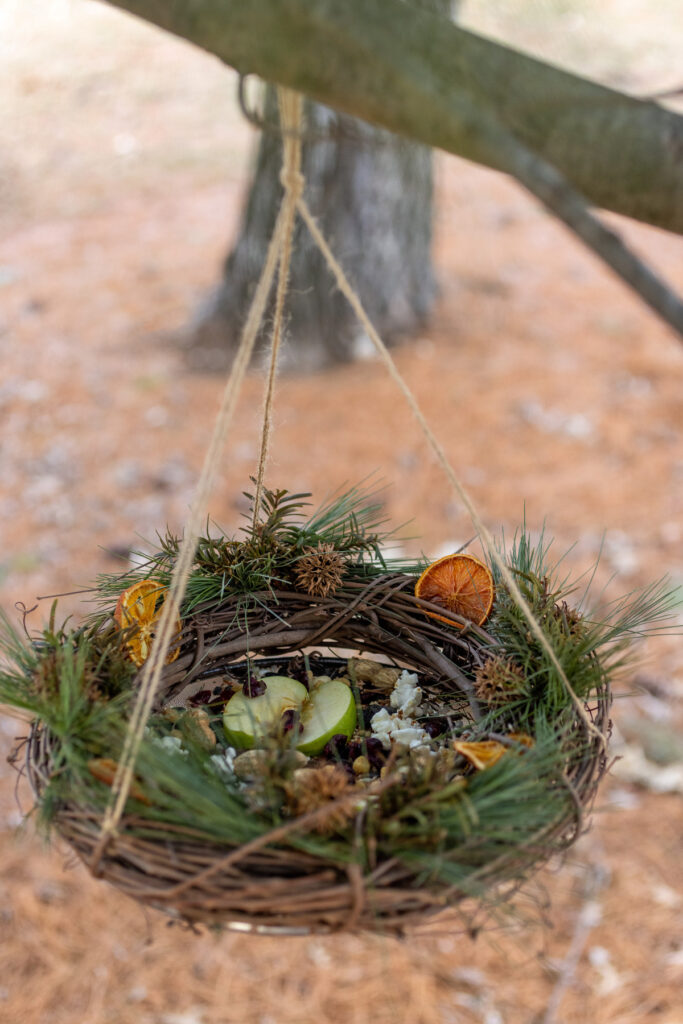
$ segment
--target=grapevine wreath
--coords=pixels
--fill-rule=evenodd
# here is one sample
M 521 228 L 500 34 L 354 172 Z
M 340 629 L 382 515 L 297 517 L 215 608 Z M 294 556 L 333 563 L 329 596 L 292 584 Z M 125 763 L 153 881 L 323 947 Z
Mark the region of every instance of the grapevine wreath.
M 549 545 L 520 531 L 504 557 L 584 709 L 579 711 L 494 566 L 461 552 L 429 564 L 386 560 L 380 506 L 362 489 L 347 491 L 307 518 L 306 496 L 264 489 L 261 518 L 239 540 L 222 534 L 201 536 L 118 830 L 94 865 L 102 821 L 141 676 L 181 543 L 168 534 L 154 555 L 122 576 L 102 576 L 94 589 L 99 608 L 77 628 L 50 626 L 30 642 L 5 625 L 4 647 L 14 663 L 0 675 L 0 699 L 34 716 L 23 759 L 41 820 L 62 836 L 97 874 L 140 901 L 190 921 L 258 930 L 327 931 L 349 928 L 398 932 L 464 900 L 494 903 L 580 834 L 606 762 L 611 673 L 621 664 L 634 632 L 661 616 L 668 602 L 660 586 L 619 602 L 595 617 L 573 603 L 573 587 L 550 561 Z
M 660 583 L 598 611 L 577 598 L 543 538 L 534 543 L 522 527 L 510 545 L 495 544 L 306 206 L 300 169 L 301 103 L 298 95 L 279 89 L 283 139 L 282 204 L 182 538 L 167 534 L 140 567 L 96 581 L 97 610 L 78 625 L 58 624 L 56 607 L 40 635 L 22 634 L 3 620 L 0 701 L 26 712 L 33 724 L 15 759 L 27 771 L 40 821 L 66 840 L 92 872 L 144 904 L 160 908 L 187 923 L 295 934 L 365 929 L 398 934 L 449 907 L 471 922 L 467 906 L 490 908 L 510 894 L 546 859 L 578 838 L 606 764 L 611 676 L 621 667 L 633 637 L 657 626 L 670 610 L 673 596 Z M 302 219 L 413 413 L 428 444 L 474 522 L 485 556 L 456 552 L 435 562 L 392 561 L 385 556 L 387 533 L 376 498 L 361 487 L 339 494 L 311 515 L 306 496 L 268 489 L 264 483 L 273 394 L 295 217 Z M 260 459 L 247 527 L 236 537 L 204 530 L 207 502 L 277 269 L 277 284 Z

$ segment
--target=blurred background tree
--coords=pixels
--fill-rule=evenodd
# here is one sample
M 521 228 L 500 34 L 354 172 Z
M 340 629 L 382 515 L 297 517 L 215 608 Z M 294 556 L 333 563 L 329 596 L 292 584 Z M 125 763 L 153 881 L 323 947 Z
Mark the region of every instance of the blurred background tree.
M 432 151 L 428 148 L 311 101 L 306 103 L 306 134 L 302 157 L 307 200 L 356 287 L 367 311 L 388 344 L 414 332 L 428 319 L 437 289 L 431 255 L 432 227 Z M 281 140 L 277 130 L 277 106 L 274 87 L 266 86 L 262 118 L 264 123 L 237 241 L 225 260 L 223 279 L 201 308 L 188 340 L 188 362 L 199 370 L 220 370 L 230 363 L 262 264 L 280 203 Z M 333 363 L 351 361 L 369 345 L 345 299 L 335 290 L 330 274 L 301 221 L 297 224 L 288 305 L 288 333 L 280 364 L 286 369 L 314 370 Z M 459 0 L 408 0 L 413 5 L 443 15 L 455 16 Z
M 683 338 L 683 301 L 590 207 L 598 206 L 674 231 L 683 231 L 683 209 L 679 154 L 683 141 L 683 119 L 654 102 L 644 102 L 566 72 L 454 25 L 434 0 L 411 3 L 399 0 L 254 0 L 248 5 L 207 0 L 169 6 L 156 0 L 107 0 L 187 38 L 223 59 L 243 75 L 251 74 L 292 88 L 343 113 L 368 121 L 420 143 L 438 147 L 512 175 L 577 236 Z M 407 253 L 430 233 L 418 230 L 394 245 L 394 260 L 386 260 L 387 234 L 381 230 L 392 218 L 375 219 L 377 192 L 366 184 L 362 216 L 354 218 L 361 224 L 371 215 L 373 229 L 366 237 L 379 241 L 382 260 L 373 251 L 362 268 L 352 266 L 354 253 L 364 252 L 365 242 L 348 242 L 324 223 L 335 249 L 348 265 L 376 325 L 389 341 L 424 318 L 434 293 L 433 279 L 418 259 L 423 280 L 398 302 L 394 298 L 411 278 Z M 335 321 L 334 309 L 323 318 L 325 336 L 313 327 L 300 331 L 296 368 L 319 366 L 333 358 L 349 358 L 362 342 L 353 327 L 344 339 L 344 313 Z M 211 350 L 211 322 L 221 323 L 220 310 L 228 313 L 231 325 L 239 322 L 242 295 L 239 244 L 227 265 L 227 282 L 202 316 L 205 352 Z M 278 184 L 248 205 L 244 232 L 247 263 L 261 233 L 250 228 L 248 213 L 274 205 Z M 386 174 L 381 179 L 381 191 L 402 200 L 398 207 L 403 218 L 406 189 L 419 210 L 414 168 L 402 189 L 390 188 Z M 292 277 L 295 291 L 305 291 L 318 283 L 308 272 L 303 290 L 297 273 Z M 378 276 L 389 285 L 384 290 L 374 287 Z M 344 166 L 338 149 L 333 167 Z M 363 149 L 389 149 L 367 143 Z M 342 203 L 346 223 L 350 206 Z M 429 198 L 432 176 L 426 176 Z

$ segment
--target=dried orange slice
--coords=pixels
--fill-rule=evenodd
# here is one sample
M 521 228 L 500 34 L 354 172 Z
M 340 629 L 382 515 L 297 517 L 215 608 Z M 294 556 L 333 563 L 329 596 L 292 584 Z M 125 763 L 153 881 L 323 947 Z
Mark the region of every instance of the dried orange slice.
M 532 749 L 535 745 L 534 739 L 527 734 L 523 733 L 514 732 L 508 734 L 508 738 L 528 749 Z
M 489 740 L 473 742 L 454 741 L 452 745 L 454 750 L 463 756 L 478 770 L 483 770 L 495 764 L 509 748 L 497 741 Z
M 88 761 L 87 766 L 89 772 L 96 779 L 111 787 L 118 769 L 118 763 L 114 760 L 110 758 L 96 758 Z M 137 783 L 133 780 L 129 792 L 131 797 L 151 806 L 151 801 L 145 794 Z
M 492 574 L 486 565 L 472 555 L 461 553 L 445 556 L 430 564 L 416 582 L 415 593 L 417 597 L 434 603 L 449 611 L 467 618 L 477 625 L 482 625 L 490 615 L 495 592 Z M 459 625 L 435 613 L 427 612 L 431 617 L 452 625 Z
M 455 751 L 465 757 L 477 770 L 483 770 L 496 764 L 505 753 L 514 751 L 514 749 L 496 740 L 466 742 L 462 741 L 453 741 L 452 746 Z M 533 738 L 523 733 L 509 733 L 508 738 L 525 748 L 530 749 L 536 744 Z M 515 753 L 522 753 L 518 749 Z
M 138 628 L 125 639 L 129 655 L 136 666 L 141 667 L 149 656 L 163 605 L 166 588 L 157 581 L 143 580 L 131 586 L 120 595 L 114 613 L 114 619 L 121 629 L 127 629 L 133 626 Z M 178 642 L 182 625 L 179 617 L 175 627 L 175 635 L 165 661 L 167 665 L 178 657 L 180 647 Z

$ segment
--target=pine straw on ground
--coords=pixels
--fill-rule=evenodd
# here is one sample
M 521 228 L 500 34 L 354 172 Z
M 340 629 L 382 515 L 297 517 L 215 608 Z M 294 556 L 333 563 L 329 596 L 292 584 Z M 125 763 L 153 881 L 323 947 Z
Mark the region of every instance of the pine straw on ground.
M 158 33 L 150 54 L 141 40 L 147 31 L 129 18 L 123 40 L 84 28 L 77 11 L 104 18 L 105 5 L 52 3 L 75 16 L 62 22 L 59 46 L 48 33 L 16 63 L 5 62 L 11 145 L 3 181 L 2 297 L 3 416 L 6 424 L 0 515 L 3 549 L 3 604 L 77 586 L 102 570 L 103 547 L 131 544 L 167 521 L 180 526 L 221 382 L 179 376 L 179 359 L 150 333 L 178 328 L 216 278 L 238 216 L 245 148 L 238 118 L 215 116 L 231 89 L 214 63 L 199 73 L 200 56 Z M 552 930 L 515 939 L 437 937 L 416 948 L 353 938 L 291 941 L 192 938 L 89 879 L 83 868 L 65 871 L 66 851 L 46 851 L 32 833 L 15 835 L 14 776 L 3 762 L 11 743 L 0 754 L 0 1019 L 17 1024 L 181 1024 L 438 1024 L 537 1022 L 557 980 L 550 966 L 570 948 L 587 862 L 597 860 L 612 873 L 600 896 L 603 911 L 560 1010 L 563 1024 L 680 1024 L 683 817 L 680 797 L 633 793 L 635 808 L 608 808 L 606 792 L 592 833 L 561 873 L 548 876 Z M 608 531 L 603 580 L 615 569 L 630 587 L 680 565 L 680 345 L 509 181 L 454 160 L 440 162 L 436 244 L 443 299 L 429 330 L 397 358 L 491 524 L 517 522 L 524 498 L 534 527 L 544 516 L 561 546 L 578 538 L 577 563 L 591 563 L 604 528 Z M 470 537 L 469 525 L 427 457 L 383 372 L 371 363 L 308 380 L 282 381 L 276 407 L 275 476 L 317 494 L 378 468 L 394 482 L 387 511 L 398 523 L 416 516 L 413 532 L 428 550 Z M 234 501 L 254 465 L 262 384 L 250 379 L 213 515 L 228 528 L 239 523 Z M 675 6 L 633 1 L 609 0 L 599 10 L 613 38 L 627 39 L 638 64 L 644 30 Z M 618 226 L 669 278 L 681 284 L 680 240 L 621 221 Z M 671 681 L 681 669 L 680 639 L 653 644 L 654 671 Z M 636 81 L 636 93 L 679 82 L 650 36 L 644 57 L 656 67 L 657 80 Z M 600 46 L 593 53 L 628 76 L 631 62 Z M 618 976 L 592 965 L 588 953 L 605 949 Z M 110 157 L 114 146 L 132 138 L 138 154 Z M 574 21 L 555 41 L 582 43 Z M 24 0 L 2 7 L 5 13 L 31 6 Z M 29 12 L 30 26 L 53 27 Z M 170 68 L 176 89 L 166 91 Z
M 552 900 L 554 929 L 544 933 L 537 928 L 519 937 L 484 933 L 475 941 L 443 932 L 416 945 L 388 939 L 345 937 L 288 941 L 230 936 L 192 936 L 141 909 L 109 888 L 91 880 L 83 868 L 65 869 L 66 855 L 38 849 L 34 839 L 0 836 L 3 873 L 0 885 L 0 991 L 2 1018 L 17 1024 L 277 1024 L 435 1024 L 503 1019 L 506 1024 L 530 1024 L 545 1007 L 556 981 L 556 965 L 568 951 L 590 864 L 619 864 L 596 897 L 603 916 L 586 944 L 593 961 L 600 962 L 599 948 L 610 950 L 607 968 L 584 962 L 561 1007 L 565 1024 L 659 1021 L 674 1024 L 683 976 L 683 962 L 667 938 L 676 909 L 666 905 L 666 888 L 683 888 L 683 869 L 673 856 L 681 843 L 677 797 L 657 796 L 639 811 L 639 842 L 625 852 L 615 812 L 605 809 L 595 830 L 560 872 L 545 879 Z M 662 848 L 672 854 L 665 876 L 660 867 Z

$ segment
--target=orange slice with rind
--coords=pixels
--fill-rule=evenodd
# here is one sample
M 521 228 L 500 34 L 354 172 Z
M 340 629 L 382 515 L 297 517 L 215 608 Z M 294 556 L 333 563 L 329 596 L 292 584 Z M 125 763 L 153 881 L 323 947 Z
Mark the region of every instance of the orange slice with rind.
M 155 637 L 165 598 L 166 589 L 159 581 L 149 580 L 142 580 L 123 591 L 119 597 L 114 614 L 115 623 L 122 629 L 131 630 L 125 641 L 129 656 L 137 667 L 141 667 L 148 658 Z M 175 624 L 174 635 L 165 663 L 169 664 L 177 658 L 180 650 L 179 639 L 182 626 L 179 616 Z
M 493 577 L 488 567 L 474 556 L 464 553 L 457 553 L 442 557 L 429 565 L 420 576 L 415 585 L 415 596 L 423 600 L 429 601 L 480 626 L 487 620 L 492 609 L 495 593 Z M 458 628 L 463 628 L 458 623 L 432 612 L 425 612 L 429 616 Z

